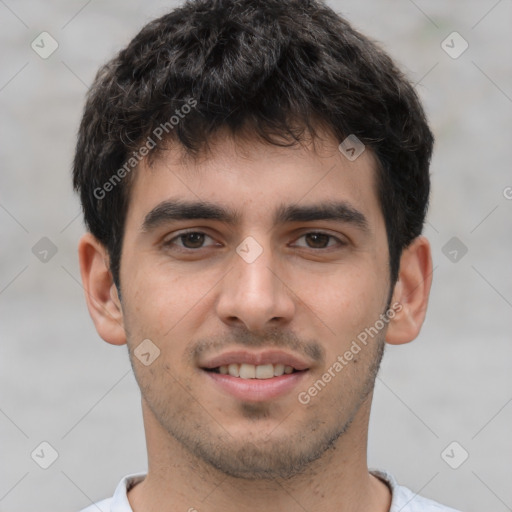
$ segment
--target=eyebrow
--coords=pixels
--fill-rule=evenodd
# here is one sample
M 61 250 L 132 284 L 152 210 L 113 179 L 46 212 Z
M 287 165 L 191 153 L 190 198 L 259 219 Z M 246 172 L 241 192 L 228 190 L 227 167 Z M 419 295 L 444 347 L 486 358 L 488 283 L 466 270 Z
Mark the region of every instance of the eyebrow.
M 236 211 L 205 201 L 194 201 L 194 202 L 179 200 L 167 200 L 160 203 L 155 207 L 145 216 L 141 230 L 147 233 L 161 225 L 174 220 L 184 220 L 203 219 L 216 220 L 228 224 L 233 225 L 239 220 L 240 216 Z
M 276 212 L 274 219 L 275 224 L 290 222 L 304 222 L 322 220 L 329 220 L 341 222 L 354 225 L 363 231 L 369 232 L 369 224 L 364 214 L 344 201 L 328 201 L 318 205 L 281 205 Z
M 240 212 L 206 201 L 186 201 L 178 199 L 174 200 L 165 200 L 152 209 L 145 217 L 141 227 L 142 232 L 149 232 L 166 223 L 177 220 L 216 220 L 229 225 L 234 225 L 242 219 Z M 364 214 L 344 201 L 328 201 L 320 204 L 306 205 L 291 204 L 287 205 L 282 204 L 278 207 L 273 218 L 274 225 L 295 222 L 306 222 L 322 220 L 342 222 L 353 225 L 365 232 L 370 231 L 368 222 Z

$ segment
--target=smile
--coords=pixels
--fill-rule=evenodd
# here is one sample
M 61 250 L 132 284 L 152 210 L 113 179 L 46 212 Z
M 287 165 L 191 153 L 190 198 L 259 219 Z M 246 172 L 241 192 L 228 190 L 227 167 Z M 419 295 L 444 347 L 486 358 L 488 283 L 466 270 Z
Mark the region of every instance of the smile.
M 229 375 L 233 377 L 237 377 L 243 379 L 269 379 L 281 376 L 285 374 L 290 374 L 296 371 L 292 366 L 281 364 L 268 364 L 256 365 L 244 363 L 233 363 L 228 365 L 224 365 L 208 370 L 210 371 L 224 375 Z

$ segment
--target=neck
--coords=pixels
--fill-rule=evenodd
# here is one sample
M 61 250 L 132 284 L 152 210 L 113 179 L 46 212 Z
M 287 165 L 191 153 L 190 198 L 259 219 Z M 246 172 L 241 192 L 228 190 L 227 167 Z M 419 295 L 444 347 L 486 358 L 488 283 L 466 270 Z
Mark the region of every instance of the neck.
M 390 491 L 386 485 L 368 472 L 366 457 L 367 436 L 370 404 L 369 399 L 347 430 L 323 456 L 309 465 L 307 471 L 287 479 L 261 480 L 247 480 L 226 475 L 189 452 L 174 438 L 162 429 L 147 406 L 142 402 L 148 452 L 148 474 L 145 480 L 129 491 L 128 498 L 134 512 L 170 512 L 176 510 L 207 510 L 211 512 L 254 512 L 278 510 L 322 510 L 326 512 L 360 512 L 364 510 L 372 510 L 376 512 L 388 512 L 391 500 Z

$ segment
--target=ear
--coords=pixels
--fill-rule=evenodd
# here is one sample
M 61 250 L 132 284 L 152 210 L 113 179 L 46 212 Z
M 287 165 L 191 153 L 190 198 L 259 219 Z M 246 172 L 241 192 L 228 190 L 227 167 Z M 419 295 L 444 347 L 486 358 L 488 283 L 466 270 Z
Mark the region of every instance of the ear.
M 391 307 L 396 313 L 389 323 L 385 342 L 392 344 L 403 344 L 414 340 L 419 333 L 425 317 L 427 308 L 432 279 L 432 262 L 430 244 L 425 237 L 419 236 L 403 251 L 400 261 L 399 277 L 395 285 L 391 303 Z M 392 308 L 394 304 L 398 304 L 396 308 Z
M 121 303 L 108 266 L 109 258 L 105 247 L 90 233 L 86 233 L 81 237 L 78 247 L 80 270 L 88 309 L 97 331 L 101 338 L 107 342 L 116 345 L 126 344 L 126 336 L 123 323 L 123 316 Z

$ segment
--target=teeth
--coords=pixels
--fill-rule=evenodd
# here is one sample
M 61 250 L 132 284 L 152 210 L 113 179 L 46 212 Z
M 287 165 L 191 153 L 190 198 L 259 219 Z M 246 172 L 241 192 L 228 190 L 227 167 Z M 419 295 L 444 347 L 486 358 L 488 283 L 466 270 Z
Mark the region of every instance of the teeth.
M 228 371 L 229 375 L 235 377 L 239 377 L 239 365 L 237 364 L 230 364 L 228 367 Z
M 258 379 L 264 379 L 273 378 L 274 376 L 274 367 L 271 363 L 266 365 L 259 365 L 255 367 L 255 377 Z
M 280 364 L 276 364 L 254 365 L 245 363 L 239 364 L 234 363 L 229 365 L 220 366 L 218 370 L 220 374 L 228 375 L 245 379 L 268 379 L 274 377 L 282 376 L 284 374 L 291 374 L 294 370 L 292 366 Z
M 284 374 L 284 365 L 282 364 L 277 364 L 275 365 L 274 366 L 274 376 L 280 376 Z
M 240 365 L 239 376 L 243 379 L 251 379 L 256 378 L 256 368 L 254 365 L 246 364 L 245 363 Z

